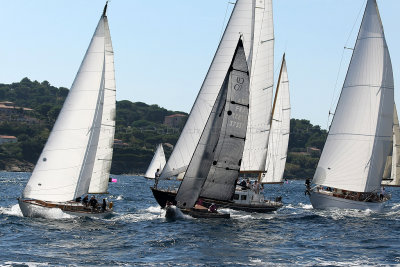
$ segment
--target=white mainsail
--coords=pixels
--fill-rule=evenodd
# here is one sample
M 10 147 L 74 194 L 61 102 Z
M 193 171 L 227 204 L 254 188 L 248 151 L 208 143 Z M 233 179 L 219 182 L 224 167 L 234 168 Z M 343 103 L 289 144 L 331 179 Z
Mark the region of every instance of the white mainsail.
M 104 83 L 104 100 L 102 117 L 100 134 L 95 162 L 89 188 L 89 193 L 98 193 L 96 194 L 107 193 L 110 172 L 113 152 L 113 145 L 115 130 L 116 104 L 116 90 L 114 64 L 114 55 L 107 17 L 104 15 L 105 45 L 105 60 Z
M 275 96 L 271 125 L 271 129 L 269 137 L 268 148 L 266 163 L 266 172 L 261 175 L 260 183 L 278 183 L 282 182 L 286 161 L 290 130 L 290 102 L 289 83 L 285 58 L 285 54 L 283 57 L 280 75 Z
M 327 139 L 313 181 L 316 184 L 357 192 L 376 192 L 380 190 L 381 181 L 387 157 L 390 152 L 394 103 L 394 88 L 392 66 L 377 5 L 375 0 L 368 0 L 364 15 L 348 71 Z
M 252 41 L 252 52 L 249 65 L 250 71 L 250 101 L 249 118 L 241 168 L 242 172 L 264 172 L 267 153 L 267 147 L 270 129 L 271 112 L 272 108 L 274 64 L 274 39 L 273 16 L 272 0 L 257 0 L 254 7 L 254 11 L 253 32 L 254 38 Z
M 392 147 L 392 152 L 390 156 L 388 156 L 388 160 L 386 164 L 385 171 L 383 176 L 384 180 L 382 181 L 382 185 L 389 186 L 400 186 L 400 132 L 398 116 L 397 112 L 396 105 L 394 107 L 393 120 L 393 124 Z
M 145 177 L 154 179 L 155 178 L 155 174 L 157 171 L 158 168 L 159 170 L 160 174 L 165 165 L 166 161 L 166 160 L 162 144 L 158 144 L 157 148 L 150 164 L 145 174 Z
M 237 0 L 231 16 L 206 77 L 190 113 L 189 117 L 174 149 L 162 173 L 161 178 L 165 178 L 185 172 L 199 140 L 219 91 L 225 78 L 226 71 L 231 61 L 239 36 L 242 36 L 245 52 L 248 57 L 248 61 L 251 77 L 250 88 L 251 94 L 249 124 L 247 136 L 249 142 L 246 146 L 246 152 L 242 161 L 244 170 L 264 170 L 266 149 L 269 131 L 269 119 L 271 110 L 273 79 L 273 47 L 272 0 Z M 256 158 L 249 156 L 257 152 L 264 155 Z
M 105 11 L 98 24 L 87 51 L 67 97 L 34 170 L 23 193 L 24 198 L 61 202 L 72 200 L 81 195 L 87 193 L 94 165 L 101 124 L 105 82 Z

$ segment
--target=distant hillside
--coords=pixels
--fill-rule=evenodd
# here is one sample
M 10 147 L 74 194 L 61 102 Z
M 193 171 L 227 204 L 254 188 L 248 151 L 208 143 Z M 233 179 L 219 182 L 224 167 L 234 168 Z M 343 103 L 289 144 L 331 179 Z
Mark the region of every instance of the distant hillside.
M 34 109 L 29 115 L 37 119 L 38 123 L 28 123 L 16 120 L 6 120 L 0 116 L 0 135 L 12 135 L 18 137 L 18 142 L 0 145 L 0 169 L 30 171 L 37 160 L 65 99 L 69 92 L 67 88 L 51 86 L 47 81 L 39 82 L 23 78 L 20 83 L 0 84 L 0 101 L 14 102 L 16 106 Z M 143 173 L 150 162 L 157 144 L 162 142 L 168 158 L 179 136 L 183 123 L 177 127 L 169 127 L 163 124 L 165 116 L 176 114 L 187 114 L 183 112 L 167 110 L 157 105 L 150 105 L 140 102 L 133 103 L 127 100 L 117 101 L 116 114 L 116 131 L 115 138 L 120 140 L 118 145 L 114 149 L 112 168 L 111 172 L 115 174 L 132 173 Z M 299 178 L 312 177 L 320 155 L 306 152 L 308 147 L 322 148 L 326 138 L 326 131 L 317 126 L 312 125 L 309 121 L 292 119 L 289 148 L 288 162 L 284 177 L 291 178 Z

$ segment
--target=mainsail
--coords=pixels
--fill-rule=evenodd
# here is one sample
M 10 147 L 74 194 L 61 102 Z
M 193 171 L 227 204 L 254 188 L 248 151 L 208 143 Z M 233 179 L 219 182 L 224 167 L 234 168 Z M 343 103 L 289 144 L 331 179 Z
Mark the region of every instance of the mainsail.
M 181 184 L 176 197 L 178 207 L 183 208 L 192 208 L 200 195 L 203 197 L 207 197 L 220 200 L 230 200 L 234 192 L 236 183 L 238 177 L 244 145 L 247 125 L 249 100 L 249 74 L 243 44 L 240 38 L 230 66 L 227 67 L 227 73 L 211 112 Z
M 95 161 L 95 157 L 99 140 L 103 109 L 105 82 L 105 45 L 106 41 L 105 14 L 103 14 L 98 24 L 87 51 L 67 97 L 38 161 L 30 179 L 23 193 L 23 197 L 47 201 L 55 201 L 59 202 L 72 200 L 81 195 L 87 193 Z
M 116 90 L 114 66 L 114 55 L 108 23 L 108 20 L 105 13 L 106 11 L 106 5 L 103 18 L 104 19 L 105 41 L 104 88 L 104 100 L 100 134 L 94 166 L 89 188 L 89 193 L 107 193 L 113 152 L 113 145 L 115 130 L 116 104 Z
M 368 0 L 364 15 L 348 71 L 326 142 L 313 181 L 316 184 L 357 192 L 376 192 L 380 190 L 381 181 L 387 157 L 389 155 L 392 132 L 392 123 L 394 104 L 394 88 L 392 66 L 377 5 L 375 0 Z
M 160 173 L 164 167 L 166 160 L 162 144 L 158 144 L 157 148 L 150 164 L 146 172 L 145 177 L 154 179 L 155 177 L 155 173 L 157 172 L 157 168 L 158 169 Z
M 382 185 L 389 186 L 400 186 L 400 132 L 398 116 L 397 112 L 396 105 L 394 106 L 393 121 L 393 125 L 392 146 L 392 150 L 390 155 L 388 156 L 383 176 Z
M 284 54 L 282 61 L 282 65 L 275 96 L 272 114 L 271 128 L 268 145 L 268 152 L 266 162 L 266 172 L 261 175 L 260 183 L 278 183 L 282 182 L 286 161 L 290 130 L 290 101 L 289 84 L 286 63 Z
M 273 46 L 274 42 L 272 18 L 272 0 L 237 0 L 231 16 L 206 77 L 190 113 L 189 117 L 174 149 L 161 175 L 161 179 L 176 175 L 185 171 L 192 157 L 223 82 L 237 44 L 238 37 L 242 36 L 245 52 L 248 57 L 248 61 L 250 72 L 251 93 L 249 123 L 247 135 L 248 139 L 242 165 L 244 170 L 252 170 L 263 171 L 266 155 L 266 149 L 269 131 L 269 118 L 271 110 L 273 79 Z M 262 155 L 254 157 L 256 153 Z

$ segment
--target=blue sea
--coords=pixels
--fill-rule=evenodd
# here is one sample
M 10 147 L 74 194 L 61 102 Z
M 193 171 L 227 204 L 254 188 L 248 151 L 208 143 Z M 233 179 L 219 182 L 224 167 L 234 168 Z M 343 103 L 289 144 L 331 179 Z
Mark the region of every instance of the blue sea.
M 52 212 L 45 218 L 26 218 L 22 216 L 16 199 L 21 193 L 31 173 L 14 173 L 0 172 L 0 266 L 197 266 L 261 266 L 272 265 L 289 266 L 298 265 L 319 266 L 400 265 L 400 189 L 391 189 L 392 199 L 381 214 L 365 211 L 340 210 L 326 211 L 313 210 L 308 198 L 304 194 L 304 181 L 291 181 L 287 184 L 268 186 L 264 193 L 269 197 L 282 195 L 285 206 L 276 212 L 268 214 L 257 214 L 227 210 L 223 210 L 231 213 L 231 219 L 192 219 L 187 217 L 173 221 L 167 221 L 164 217 L 164 213 L 158 206 L 149 188 L 153 182 L 138 176 L 115 176 L 119 181 L 110 185 L 108 199 L 114 202 L 115 215 L 108 219 L 96 219 L 72 217 L 59 211 Z

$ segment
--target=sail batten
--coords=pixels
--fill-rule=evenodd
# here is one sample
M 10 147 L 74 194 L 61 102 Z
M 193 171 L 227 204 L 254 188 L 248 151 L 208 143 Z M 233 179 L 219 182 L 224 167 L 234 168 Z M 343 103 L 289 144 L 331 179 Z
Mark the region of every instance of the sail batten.
M 325 146 L 322 153 L 314 178 L 313 182 L 322 185 L 357 192 L 375 192 L 379 190 L 386 162 L 390 149 L 394 101 L 393 90 L 393 72 L 389 53 L 385 39 L 383 29 L 375 0 L 368 0 L 348 71 L 337 106 Z

